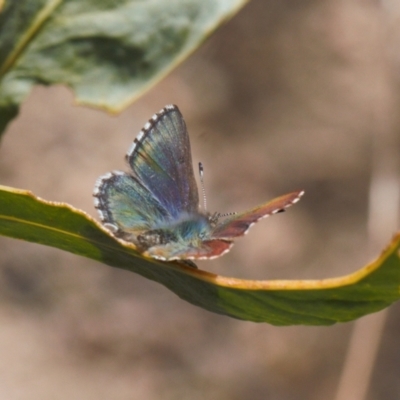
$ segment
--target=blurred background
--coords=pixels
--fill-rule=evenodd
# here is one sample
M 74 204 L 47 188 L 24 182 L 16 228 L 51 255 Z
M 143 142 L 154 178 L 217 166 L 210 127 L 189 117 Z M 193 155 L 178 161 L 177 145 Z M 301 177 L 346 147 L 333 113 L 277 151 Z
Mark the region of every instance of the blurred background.
M 117 117 L 95 110 L 74 106 L 72 93 L 66 87 L 36 87 L 5 134 L 0 150 L 0 184 L 31 190 L 44 199 L 69 203 L 97 217 L 91 196 L 96 177 L 113 169 L 127 169 L 123 158 L 130 144 L 146 121 L 167 103 L 179 105 L 189 129 L 194 163 L 204 162 L 208 209 L 221 212 L 241 211 L 298 188 L 307 191 L 303 199 L 286 213 L 262 221 L 225 256 L 217 260 L 198 263 L 200 268 L 219 274 L 250 279 L 315 279 L 349 274 L 377 257 L 398 227 L 400 123 L 400 3 L 394 1 L 276 0 L 253 0 L 173 73 Z M 0 237 L 0 399 L 57 399 L 251 399 L 287 400 L 296 399 L 400 399 L 399 303 L 390 307 L 389 311 L 356 322 L 326 327 L 278 327 L 235 320 L 208 312 L 184 302 L 163 287 L 134 274 L 50 248 Z M 363 365 L 368 370 L 361 376 L 351 365 Z M 371 349 L 369 362 L 362 358 Z M 355 395 L 361 385 L 365 394 Z

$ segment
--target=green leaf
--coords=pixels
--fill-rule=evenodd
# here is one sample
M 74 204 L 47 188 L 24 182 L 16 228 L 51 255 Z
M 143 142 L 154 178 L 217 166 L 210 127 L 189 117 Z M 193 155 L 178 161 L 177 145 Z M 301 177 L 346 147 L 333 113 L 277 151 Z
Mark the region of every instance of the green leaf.
M 66 204 L 48 202 L 35 197 L 29 192 L 0 186 L 0 235 L 12 237 L 51 246 L 99 261 L 111 266 L 131 271 L 162 284 L 185 300 L 210 311 L 240 319 L 258 322 L 267 322 L 274 325 L 328 325 L 338 322 L 345 322 L 382 309 L 400 298 L 400 262 L 399 258 L 400 234 L 397 235 L 377 260 L 352 274 L 342 277 L 320 280 L 289 280 L 251 281 L 220 276 L 178 263 L 168 263 L 144 258 L 136 252 L 134 246 L 121 243 L 109 235 L 100 224 L 85 213 Z
M 19 105 L 29 92 L 34 84 L 67 84 L 75 93 L 77 103 L 102 108 L 111 112 L 119 112 L 152 85 L 164 76 L 193 51 L 222 23 L 233 15 L 248 0 L 95 0 L 7 0 L 0 12 L 0 134 L 18 111 Z

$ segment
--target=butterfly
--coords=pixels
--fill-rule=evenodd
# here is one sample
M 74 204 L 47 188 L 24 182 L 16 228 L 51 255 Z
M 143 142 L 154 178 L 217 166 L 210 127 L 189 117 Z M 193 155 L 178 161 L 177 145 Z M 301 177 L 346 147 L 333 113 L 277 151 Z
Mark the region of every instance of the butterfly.
M 235 239 L 246 234 L 250 227 L 259 220 L 282 211 L 298 201 L 304 192 L 296 191 L 282 196 L 245 212 L 223 215 L 217 213 L 211 214 L 199 208 L 199 196 L 193 170 L 189 137 L 185 122 L 181 113 L 176 105 L 168 105 L 147 122 L 132 144 L 126 156 L 131 172 L 113 171 L 101 176 L 96 182 L 93 194 L 95 206 L 99 213 L 103 226 L 118 238 L 133 243 L 144 256 L 166 261 L 179 260 L 212 259 L 221 256 L 230 250 Z

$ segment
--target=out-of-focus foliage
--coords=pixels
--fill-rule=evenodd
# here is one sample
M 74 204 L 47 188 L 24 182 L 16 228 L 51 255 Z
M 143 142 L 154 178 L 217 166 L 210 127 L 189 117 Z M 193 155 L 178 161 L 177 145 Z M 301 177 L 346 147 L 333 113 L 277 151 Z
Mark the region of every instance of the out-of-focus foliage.
M 30 0 L 16 1 L 8 0 L 0 14 L 0 133 L 18 112 L 20 103 L 27 95 L 34 84 L 64 84 L 73 89 L 77 103 L 103 108 L 110 112 L 119 112 L 148 88 L 164 76 L 189 54 L 196 49 L 207 36 L 245 4 L 246 0 L 153 0 L 149 1 L 119 0 L 65 0 Z

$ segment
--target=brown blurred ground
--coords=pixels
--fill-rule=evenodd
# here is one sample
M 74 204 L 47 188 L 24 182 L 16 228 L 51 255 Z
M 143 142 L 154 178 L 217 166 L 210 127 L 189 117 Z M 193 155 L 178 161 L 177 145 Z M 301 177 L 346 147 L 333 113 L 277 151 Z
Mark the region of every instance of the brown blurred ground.
M 223 212 L 246 209 L 275 196 L 300 188 L 307 190 L 304 199 L 286 213 L 261 222 L 224 258 L 199 264 L 201 268 L 226 275 L 250 278 L 320 278 L 349 273 L 367 263 L 390 238 L 390 233 L 372 248 L 368 243 L 368 200 L 375 139 L 387 134 L 396 137 L 400 127 L 399 112 L 400 6 L 394 2 L 353 1 L 253 1 L 176 71 L 117 118 L 98 111 L 73 106 L 73 96 L 65 87 L 36 88 L 5 135 L 0 152 L 0 184 L 29 189 L 44 199 L 67 202 L 94 215 L 91 193 L 96 177 L 112 169 L 127 169 L 122 158 L 134 137 L 150 116 L 168 103 L 178 103 L 187 121 L 195 159 L 204 163 L 209 208 Z M 182 301 L 161 286 L 130 273 L 114 269 L 53 249 L 0 237 L 0 399 L 114 399 L 260 399 L 278 400 L 301 399 L 333 399 L 340 375 L 352 324 L 323 327 L 276 327 L 233 320 L 204 311 Z M 370 387 L 368 399 L 400 399 L 399 305 L 392 305 Z M 392 147 L 399 151 L 399 142 L 395 140 Z

